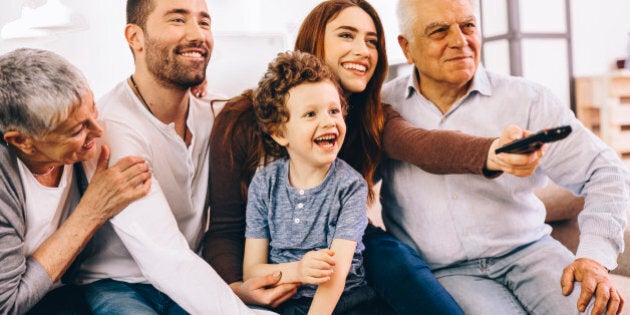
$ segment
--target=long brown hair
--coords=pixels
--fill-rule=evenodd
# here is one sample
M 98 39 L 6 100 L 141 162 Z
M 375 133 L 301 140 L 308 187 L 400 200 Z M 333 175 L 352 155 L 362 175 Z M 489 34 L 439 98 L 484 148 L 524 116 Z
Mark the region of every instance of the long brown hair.
M 324 41 L 326 25 L 343 10 L 349 7 L 358 7 L 365 11 L 372 19 L 376 28 L 378 42 L 377 46 L 378 60 L 374 73 L 363 92 L 352 94 L 347 101 L 348 105 L 348 114 L 346 118 L 347 134 L 339 156 L 362 174 L 369 186 L 369 200 L 373 198 L 373 176 L 382 154 L 381 137 L 385 119 L 381 102 L 381 88 L 386 78 L 388 66 L 383 27 L 379 17 L 374 8 L 367 2 L 363 0 L 326 0 L 315 7 L 303 21 L 296 39 L 295 49 L 313 54 L 323 60 L 325 56 Z M 218 118 L 222 115 L 229 115 L 233 112 L 238 117 L 228 123 L 221 139 L 221 145 L 227 145 L 237 139 L 247 138 L 253 146 L 246 148 L 247 159 L 240 175 L 242 194 L 246 200 L 247 188 L 256 169 L 261 163 L 265 164 L 274 158 L 266 154 L 263 144 L 263 133 L 256 122 L 252 103 L 253 91 L 249 90 L 228 101 Z M 233 155 L 229 159 L 234 162 Z
M 324 40 L 326 25 L 332 20 L 337 17 L 342 10 L 351 7 L 359 7 L 371 17 L 376 29 L 378 42 L 377 46 L 378 60 L 374 73 L 363 92 L 353 94 L 348 98 L 349 109 L 347 118 L 348 134 L 339 156 L 360 172 L 368 183 L 370 189 L 369 194 L 371 200 L 373 196 L 372 191 L 373 183 L 372 178 L 381 158 L 381 135 L 385 120 L 381 98 L 381 88 L 386 78 L 388 66 L 383 26 L 376 11 L 366 0 L 328 0 L 321 3 L 313 9 L 303 21 L 297 36 L 294 49 L 311 53 L 324 60 L 325 56 Z
M 266 164 L 273 159 L 265 153 L 265 149 L 263 143 L 263 133 L 256 120 L 253 104 L 253 90 L 249 89 L 241 94 L 228 100 L 223 109 L 218 115 L 212 131 L 212 138 L 214 138 L 214 134 L 219 132 L 223 135 L 217 139 L 218 143 L 212 145 L 228 147 L 230 166 L 231 169 L 237 169 L 234 157 L 234 151 L 236 144 L 242 141 L 252 145 L 242 148 L 244 151 L 245 160 L 242 166 L 241 173 L 239 174 L 241 193 L 243 200 L 247 199 L 248 186 L 257 168 L 261 163 Z M 227 120 L 226 125 L 224 130 L 216 130 L 217 122 L 222 119 Z M 233 119 L 226 117 L 236 117 Z

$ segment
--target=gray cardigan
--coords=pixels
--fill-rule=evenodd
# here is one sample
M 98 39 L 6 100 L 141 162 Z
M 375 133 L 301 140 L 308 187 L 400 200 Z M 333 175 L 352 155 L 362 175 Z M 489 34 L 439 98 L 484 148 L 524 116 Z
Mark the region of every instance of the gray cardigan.
M 25 196 L 15 153 L 3 141 L 0 145 L 0 314 L 24 314 L 43 298 L 53 285 L 47 273 L 39 263 L 30 257 L 25 257 L 23 251 L 26 231 L 25 216 Z M 76 163 L 75 172 L 81 192 L 85 191 L 87 184 L 81 163 Z

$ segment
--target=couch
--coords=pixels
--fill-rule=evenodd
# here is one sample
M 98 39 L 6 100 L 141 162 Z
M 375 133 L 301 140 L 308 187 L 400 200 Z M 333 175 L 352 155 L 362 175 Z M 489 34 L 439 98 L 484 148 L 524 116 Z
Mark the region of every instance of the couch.
M 551 182 L 545 188 L 537 190 L 536 194 L 543 202 L 547 209 L 547 213 L 546 222 L 552 226 L 552 236 L 564 244 L 569 249 L 575 253 L 579 240 L 579 230 L 577 221 L 577 217 L 584 205 L 584 198 L 575 196 L 571 192 Z M 630 250 L 627 250 L 618 257 L 618 267 L 611 272 L 611 278 L 619 287 L 625 299 L 626 303 L 630 302 Z M 626 249 L 630 247 L 630 228 L 626 228 L 624 235 Z M 630 305 L 626 304 L 623 314 L 630 314 Z

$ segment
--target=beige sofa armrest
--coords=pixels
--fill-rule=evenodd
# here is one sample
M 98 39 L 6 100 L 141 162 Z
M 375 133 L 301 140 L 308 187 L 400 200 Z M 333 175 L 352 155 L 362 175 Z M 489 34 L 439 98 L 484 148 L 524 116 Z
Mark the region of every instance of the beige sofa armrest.
M 552 226 L 552 236 L 558 240 L 574 253 L 579 243 L 579 228 L 577 222 L 577 218 L 584 205 L 584 198 L 573 195 L 571 192 L 551 182 L 545 188 L 537 190 L 536 194 L 543 202 L 547 210 L 546 222 Z M 612 273 L 626 276 L 630 276 L 630 250 L 627 250 L 618 257 L 618 266 Z M 630 246 L 630 229 L 626 229 L 624 236 L 626 247 Z
M 543 202 L 547 210 L 546 222 L 552 222 L 576 219 L 584 206 L 584 198 L 578 196 L 552 182 L 550 182 L 546 187 L 536 190 L 535 193 Z

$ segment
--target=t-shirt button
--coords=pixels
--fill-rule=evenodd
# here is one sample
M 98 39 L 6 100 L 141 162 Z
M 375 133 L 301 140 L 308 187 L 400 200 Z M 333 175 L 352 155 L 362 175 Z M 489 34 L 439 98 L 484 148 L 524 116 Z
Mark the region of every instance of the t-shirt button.
M 304 195 L 304 190 L 299 190 L 299 194 L 301 195 Z
M 300 219 L 299 218 L 295 218 L 294 221 L 297 225 L 298 224 L 300 223 Z
M 298 203 L 297 206 L 298 209 L 302 209 L 304 205 L 302 203 Z

